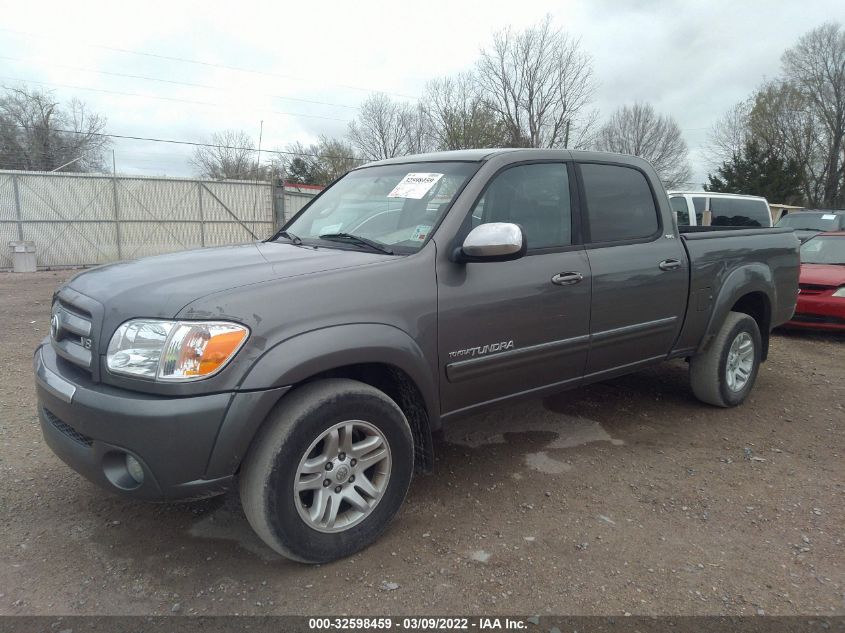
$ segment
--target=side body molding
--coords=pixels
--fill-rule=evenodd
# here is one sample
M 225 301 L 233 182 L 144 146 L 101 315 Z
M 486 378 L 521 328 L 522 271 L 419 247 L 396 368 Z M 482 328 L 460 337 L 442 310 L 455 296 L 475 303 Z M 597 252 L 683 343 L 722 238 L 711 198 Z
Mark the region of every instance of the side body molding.
M 255 363 L 239 386 L 239 390 L 261 390 L 294 385 L 318 373 L 346 366 L 370 363 L 386 364 L 402 370 L 414 381 L 424 400 L 430 423 L 434 429 L 439 423 L 439 410 L 434 372 L 418 344 L 404 331 L 394 326 L 380 323 L 357 323 L 327 327 L 310 331 L 285 340 L 271 348 Z
M 717 333 L 734 304 L 744 295 L 756 292 L 762 293 L 767 297 L 769 307 L 777 305 L 776 286 L 772 272 L 767 265 L 760 263 L 750 263 L 739 267 L 729 273 L 722 284 L 714 303 L 704 336 L 698 348 L 698 352 L 704 351 Z M 761 332 L 765 340 L 768 340 L 768 332 Z M 767 348 L 762 351 L 765 359 Z

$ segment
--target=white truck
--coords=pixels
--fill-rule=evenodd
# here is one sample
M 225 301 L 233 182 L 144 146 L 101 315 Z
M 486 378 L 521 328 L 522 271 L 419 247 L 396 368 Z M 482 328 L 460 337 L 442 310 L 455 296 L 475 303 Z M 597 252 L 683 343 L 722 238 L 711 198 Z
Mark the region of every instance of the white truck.
M 769 205 L 765 198 L 756 196 L 707 192 L 669 191 L 669 195 L 671 207 L 676 216 L 679 226 L 724 226 L 773 227 Z

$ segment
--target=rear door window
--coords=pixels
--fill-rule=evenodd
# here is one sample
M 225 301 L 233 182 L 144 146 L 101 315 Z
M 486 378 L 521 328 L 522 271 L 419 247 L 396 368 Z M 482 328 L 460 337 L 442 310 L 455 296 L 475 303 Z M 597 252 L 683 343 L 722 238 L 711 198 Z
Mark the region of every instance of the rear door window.
M 643 173 L 633 168 L 615 165 L 585 163 L 580 165 L 584 188 L 590 239 L 593 242 L 604 242 L 645 239 L 656 235 L 659 229 L 659 220 L 658 211 L 649 185 Z
M 762 227 L 770 225 L 771 218 L 768 205 L 761 200 L 737 198 L 710 197 L 711 225 L 716 226 L 731 226 Z

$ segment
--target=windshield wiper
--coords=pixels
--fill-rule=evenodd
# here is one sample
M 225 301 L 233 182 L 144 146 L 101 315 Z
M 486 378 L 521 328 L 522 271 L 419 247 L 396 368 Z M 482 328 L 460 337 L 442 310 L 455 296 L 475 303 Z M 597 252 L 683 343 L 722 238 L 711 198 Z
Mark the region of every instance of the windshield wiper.
M 360 236 L 349 233 L 342 232 L 338 233 L 328 233 L 319 235 L 319 239 L 334 241 L 348 241 L 359 245 L 368 247 L 372 249 L 386 254 L 393 255 L 394 251 L 387 246 L 376 241 Z
M 286 238 L 295 245 L 301 245 L 303 241 L 299 237 L 293 234 L 288 231 L 282 231 L 277 234 L 279 238 L 280 237 Z

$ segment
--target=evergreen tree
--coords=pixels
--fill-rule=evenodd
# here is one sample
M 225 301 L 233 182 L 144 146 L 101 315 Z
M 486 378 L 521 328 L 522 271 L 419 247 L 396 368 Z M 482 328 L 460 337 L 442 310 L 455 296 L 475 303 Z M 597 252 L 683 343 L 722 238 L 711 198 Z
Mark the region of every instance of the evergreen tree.
M 741 151 L 735 154 L 718 168 L 715 174 L 708 174 L 709 183 L 704 186 L 705 191 L 744 194 L 762 196 L 771 202 L 790 204 L 802 204 L 802 174 L 800 165 L 797 161 L 778 156 L 773 152 L 764 150 L 756 141 L 748 140 Z

